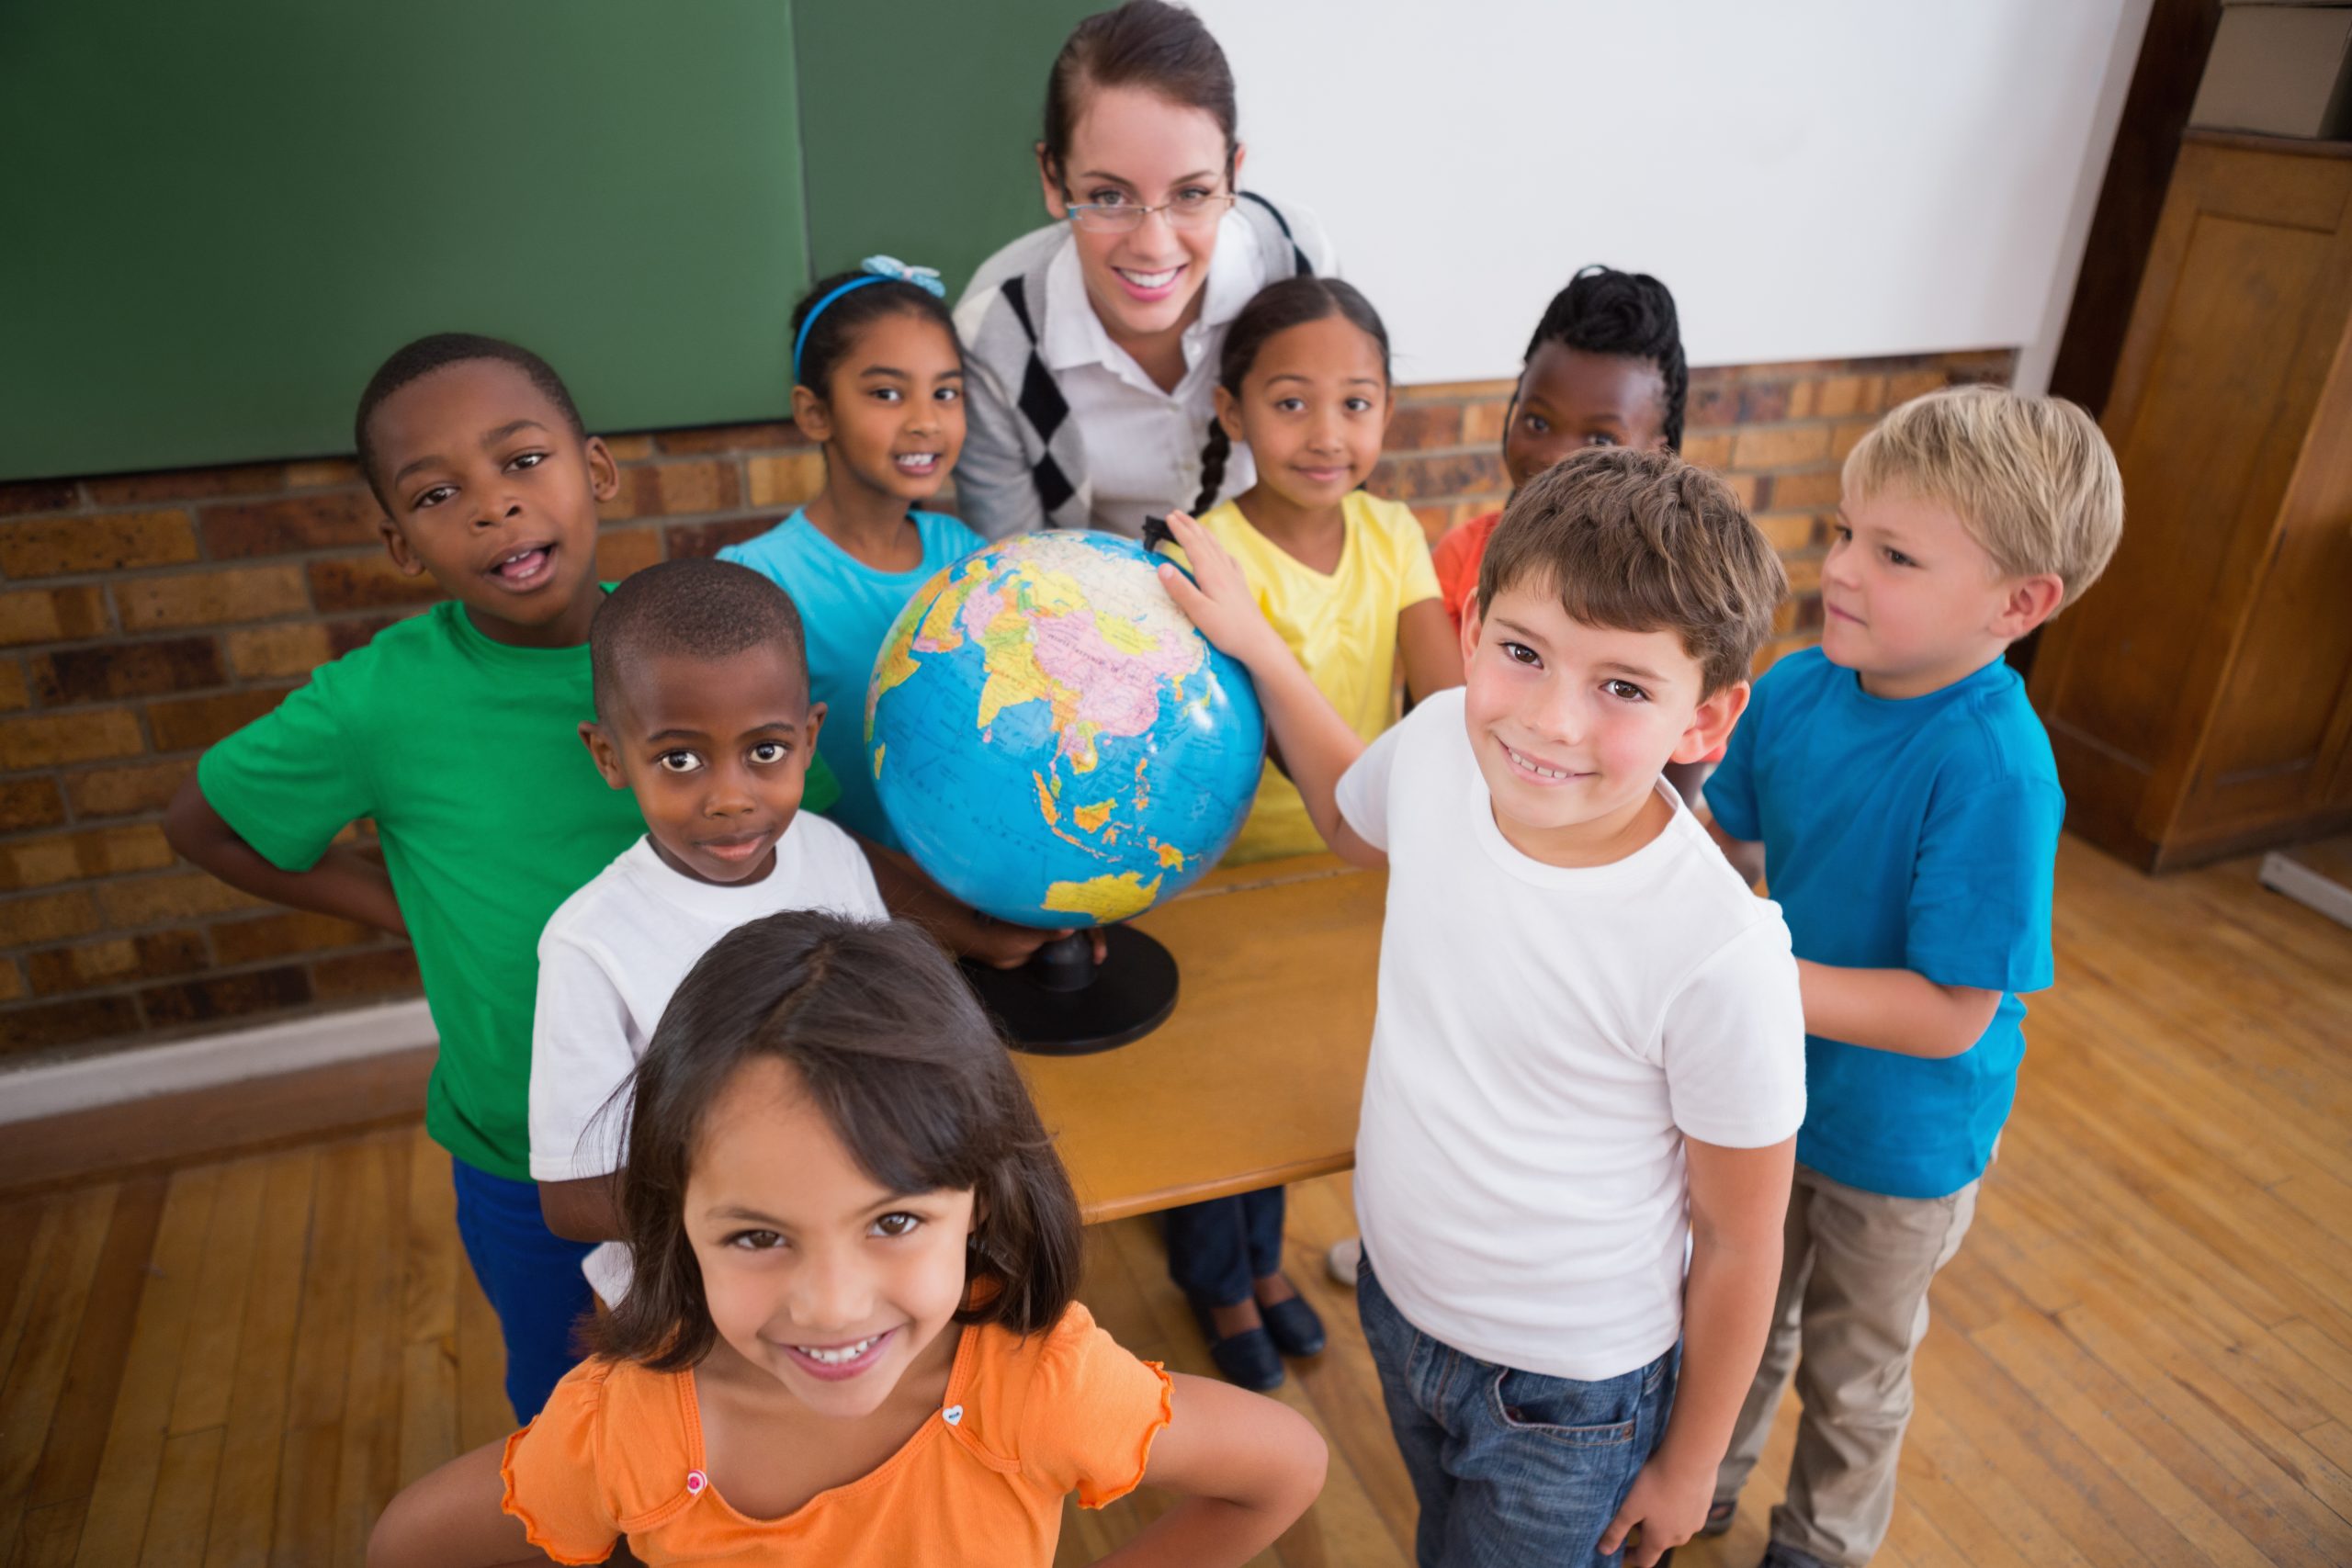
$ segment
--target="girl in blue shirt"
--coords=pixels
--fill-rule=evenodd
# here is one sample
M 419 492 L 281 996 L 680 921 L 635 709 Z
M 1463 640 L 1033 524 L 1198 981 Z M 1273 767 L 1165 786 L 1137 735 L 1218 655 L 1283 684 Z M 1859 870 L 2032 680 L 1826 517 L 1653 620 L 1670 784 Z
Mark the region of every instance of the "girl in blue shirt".
M 799 429 L 822 446 L 827 480 L 818 495 L 767 533 L 718 554 L 772 578 L 792 596 L 805 622 L 812 699 L 825 704 L 831 720 L 819 732 L 818 750 L 842 784 L 842 798 L 828 815 L 866 840 L 895 850 L 899 841 L 880 807 L 864 750 L 864 717 L 869 676 L 888 630 L 912 593 L 938 570 L 982 545 L 978 536 L 954 517 L 919 509 L 937 494 L 956 462 L 966 434 L 964 360 L 935 272 L 874 256 L 861 269 L 820 281 L 794 310 L 792 416 Z

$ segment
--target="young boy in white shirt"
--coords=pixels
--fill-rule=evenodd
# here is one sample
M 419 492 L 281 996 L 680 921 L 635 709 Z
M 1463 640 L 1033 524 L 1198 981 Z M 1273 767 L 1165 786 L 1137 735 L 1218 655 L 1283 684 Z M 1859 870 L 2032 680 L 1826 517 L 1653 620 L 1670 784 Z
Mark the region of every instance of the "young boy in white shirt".
M 1161 580 L 1208 637 L 1251 670 L 1281 755 L 1329 845 L 1354 863 L 1390 868 L 1376 1018 L 1357 1147 L 1360 1311 L 1420 1509 L 1417 1551 L 1423 1568 L 1509 1562 L 1653 1563 L 1703 1523 L 1719 1462 L 1766 1338 L 1804 1089 L 1804 1029 L 1795 967 L 1777 908 L 1745 887 L 1660 774 L 1668 761 L 1698 761 L 1725 738 L 1746 703 L 1749 663 L 1786 583 L 1770 548 L 1724 485 L 1668 454 L 1615 449 L 1579 454 L 1520 490 L 1493 536 L 1463 629 L 1467 686 L 1430 699 L 1367 748 L 1329 705 L 1265 622 L 1235 566 L 1189 518 L 1170 518 L 1198 582 L 1166 566 Z
M 571 1239 L 606 1242 L 582 1264 L 591 1284 L 609 1305 L 627 1292 L 629 1271 L 612 1179 L 625 1162 L 626 1086 L 676 987 L 713 942 L 742 923 L 786 909 L 819 908 L 878 922 L 889 919 L 865 856 L 849 834 L 798 805 L 826 706 L 810 700 L 802 623 L 788 595 L 761 573 L 731 563 L 696 559 L 657 564 L 625 580 L 598 608 L 589 632 L 596 720 L 579 728 L 609 786 L 633 792 L 648 832 L 558 908 L 541 934 L 529 1093 L 530 1167 L 548 1228 Z

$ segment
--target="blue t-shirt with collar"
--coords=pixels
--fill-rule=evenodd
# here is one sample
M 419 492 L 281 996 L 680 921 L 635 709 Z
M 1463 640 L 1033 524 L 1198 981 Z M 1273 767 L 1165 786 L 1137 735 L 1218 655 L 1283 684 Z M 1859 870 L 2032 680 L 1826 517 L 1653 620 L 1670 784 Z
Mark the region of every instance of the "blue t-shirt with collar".
M 1924 1059 L 1807 1036 L 1807 1111 L 1796 1150 L 1799 1161 L 1835 1180 L 1878 1193 L 1920 1199 L 1946 1196 L 1981 1176 L 2012 1105 L 2024 1043 L 2019 995 L 2052 984 L 2051 916 L 2053 866 L 2064 803 L 2048 739 L 2017 674 L 2000 659 L 1939 692 L 1892 701 L 1864 693 L 1856 675 L 1813 649 L 1783 658 L 1761 680 L 1704 795 L 1717 820 L 1730 837 L 1765 844 L 1770 895 L 1782 907 L 1797 957 L 1837 966 L 1910 969 L 1941 984 L 2004 992 L 1991 1024 L 1971 1049 L 1949 1059 Z
M 840 784 L 840 799 L 824 813 L 842 826 L 889 848 L 899 846 L 879 802 L 864 743 L 865 706 L 872 670 L 889 628 L 911 595 L 938 571 L 985 543 L 960 520 L 914 510 L 908 516 L 922 543 L 922 564 L 909 571 L 886 572 L 865 565 L 831 541 L 797 509 L 778 525 L 755 538 L 720 549 L 718 557 L 762 572 L 790 594 L 803 620 L 812 699 L 828 705 L 817 749 Z

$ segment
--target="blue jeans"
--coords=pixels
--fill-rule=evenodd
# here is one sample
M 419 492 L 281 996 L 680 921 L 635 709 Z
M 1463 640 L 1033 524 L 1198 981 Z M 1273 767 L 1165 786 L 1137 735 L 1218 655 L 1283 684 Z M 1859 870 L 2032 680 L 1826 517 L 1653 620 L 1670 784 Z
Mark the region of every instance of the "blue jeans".
M 526 1423 L 539 1412 L 558 1382 L 582 1359 L 571 1344 L 574 1325 L 593 1308 L 593 1296 L 580 1266 L 595 1244 L 574 1242 L 555 1235 L 543 1222 L 537 1184 L 501 1178 L 452 1158 L 452 1177 L 457 1197 L 457 1224 L 468 1259 L 500 1323 L 506 1358 L 505 1389 L 519 1422 Z
M 1163 1214 L 1170 1277 L 1194 1303 L 1205 1306 L 1230 1306 L 1253 1298 L 1255 1279 L 1280 1271 L 1285 1206 L 1283 1189 L 1276 1187 L 1173 1208 Z
M 1389 1418 L 1419 1504 L 1416 1552 L 1419 1568 L 1516 1568 L 1520 1565 L 1619 1564 L 1623 1552 L 1601 1556 L 1595 1547 L 1661 1438 L 1677 1382 L 1679 1346 L 1641 1369 L 1599 1382 L 1579 1382 L 1506 1368 L 1472 1358 L 1416 1329 L 1381 1290 L 1368 1254 L 1359 1265 L 1357 1291 L 1362 1325 L 1379 1374 Z

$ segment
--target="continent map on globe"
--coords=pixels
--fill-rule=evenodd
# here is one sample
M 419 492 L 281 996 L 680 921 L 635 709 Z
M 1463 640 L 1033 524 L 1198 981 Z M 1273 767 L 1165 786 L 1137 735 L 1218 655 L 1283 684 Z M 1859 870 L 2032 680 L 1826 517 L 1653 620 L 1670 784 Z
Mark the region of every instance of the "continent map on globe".
M 1081 926 L 1129 919 L 1187 886 L 1223 855 L 1250 807 L 1263 762 L 1264 723 L 1248 674 L 1199 635 L 1158 582 L 1156 558 L 1127 539 L 1096 532 L 1052 531 L 1003 540 L 949 567 L 915 593 L 885 640 L 868 694 L 865 735 L 877 794 L 910 853 L 951 893 L 994 917 L 1037 927 Z

